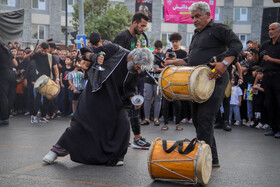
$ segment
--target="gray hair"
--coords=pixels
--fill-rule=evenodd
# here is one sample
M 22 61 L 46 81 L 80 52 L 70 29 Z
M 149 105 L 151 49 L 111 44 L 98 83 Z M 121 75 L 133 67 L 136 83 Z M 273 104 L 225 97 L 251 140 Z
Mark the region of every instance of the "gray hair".
M 280 23 L 279 22 L 275 22 L 270 24 L 271 25 L 276 24 L 277 25 L 277 29 L 280 30 Z
M 200 9 L 200 11 L 204 14 L 208 13 L 207 12 L 211 13 L 210 7 L 208 3 L 200 1 L 201 2 L 193 3 L 188 9 L 190 12 Z
M 129 53 L 129 57 L 133 57 L 133 60 L 134 64 L 138 64 L 141 65 L 142 69 L 149 70 L 152 68 L 154 61 L 154 56 L 151 51 L 147 48 L 137 48 L 135 49 Z

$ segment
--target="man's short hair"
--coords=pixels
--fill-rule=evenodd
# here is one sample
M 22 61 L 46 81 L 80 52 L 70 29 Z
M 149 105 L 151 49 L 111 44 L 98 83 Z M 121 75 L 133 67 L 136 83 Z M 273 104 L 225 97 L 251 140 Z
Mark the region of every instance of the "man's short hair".
M 157 48 L 163 48 L 163 44 L 161 40 L 157 40 L 156 42 L 155 40 L 154 47 Z
M 175 41 L 181 41 L 182 39 L 182 37 L 180 33 L 176 32 L 173 33 L 169 36 L 169 40 L 170 42 Z
M 67 55 L 65 58 L 65 59 L 68 58 L 72 61 L 73 60 L 71 56 Z
M 18 49 L 18 52 L 22 51 L 24 53 L 26 52 L 22 49 Z
M 141 22 L 141 19 L 143 19 L 147 21 L 150 19 L 145 15 L 142 13 L 138 12 L 134 14 L 132 21 L 132 24 L 135 20 L 138 24 L 139 23 Z
M 41 48 L 44 49 L 48 49 L 49 48 L 49 44 L 45 42 L 41 43 Z
M 32 49 L 30 47 L 26 47 L 25 50 L 30 49 Z
M 56 49 L 56 44 L 54 42 L 50 42 L 48 43 L 50 47 L 50 48 L 55 49 Z
M 260 72 L 264 73 L 264 69 L 265 68 L 261 67 L 257 69 L 256 72 Z
M 96 45 L 100 42 L 101 38 L 101 34 L 98 32 L 92 32 L 90 35 L 90 42 L 92 45 Z
M 17 50 L 17 48 L 16 47 L 12 47 L 12 48 L 9 49 L 11 50 Z
M 207 12 L 211 13 L 210 7 L 208 3 L 204 2 L 200 2 L 202 1 L 195 3 L 193 3 L 188 9 L 190 12 L 200 9 L 200 11 L 204 14 L 208 13 Z
M 134 64 L 138 64 L 141 65 L 142 68 L 146 70 L 150 70 L 152 68 L 154 61 L 154 56 L 151 51 L 147 48 L 136 48 L 128 54 L 131 57 L 133 57 L 133 60 Z
M 255 64 L 252 68 L 252 71 L 256 71 L 257 69 L 262 68 L 260 66 L 256 65 Z
M 246 43 L 246 44 L 250 43 L 254 43 L 253 42 L 252 40 L 248 40 Z

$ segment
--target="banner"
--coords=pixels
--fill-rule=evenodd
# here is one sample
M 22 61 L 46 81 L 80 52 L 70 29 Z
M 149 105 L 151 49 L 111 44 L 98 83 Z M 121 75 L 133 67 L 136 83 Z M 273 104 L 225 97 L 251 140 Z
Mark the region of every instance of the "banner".
M 188 8 L 194 3 L 201 1 L 208 3 L 210 7 L 211 13 L 211 17 L 214 21 L 215 17 L 215 14 L 216 0 L 164 0 L 164 18 L 165 22 L 176 23 L 193 23 L 190 12 L 189 12 Z
M 24 17 L 24 9 L 21 9 L 13 11 L 10 12 L 6 12 L 0 13 L 0 40 L 4 43 L 6 43 L 18 40 L 18 39 L 22 38 L 23 31 Z
M 149 17 L 149 22 L 152 22 L 152 0 L 136 0 L 136 4 L 135 9 L 136 12 L 140 12 L 144 14 Z

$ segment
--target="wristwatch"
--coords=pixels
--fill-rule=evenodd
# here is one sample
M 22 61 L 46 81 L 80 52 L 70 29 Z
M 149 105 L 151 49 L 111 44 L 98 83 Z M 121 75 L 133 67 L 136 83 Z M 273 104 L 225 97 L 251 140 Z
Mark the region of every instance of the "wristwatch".
M 229 64 L 227 61 L 223 60 L 222 62 L 227 68 Z
M 61 79 L 57 78 L 55 79 L 59 81 Z
M 78 67 L 81 67 L 80 63 L 79 65 L 78 63 Z

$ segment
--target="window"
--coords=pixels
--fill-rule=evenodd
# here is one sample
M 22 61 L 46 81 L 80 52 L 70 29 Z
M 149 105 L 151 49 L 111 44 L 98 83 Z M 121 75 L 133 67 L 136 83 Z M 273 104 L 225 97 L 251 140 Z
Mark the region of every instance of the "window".
M 32 39 L 46 40 L 48 37 L 48 31 L 47 29 L 48 27 L 44 25 L 32 25 Z
M 172 47 L 172 44 L 169 40 L 169 35 L 171 35 L 171 33 L 166 33 L 162 34 L 162 41 L 163 45 L 166 45 L 166 47 Z
M 46 0 L 32 0 L 32 7 L 33 9 L 46 10 Z
M 248 8 L 234 8 L 234 21 L 248 21 Z
M 249 39 L 249 35 L 247 34 L 238 34 L 238 36 L 240 40 L 242 43 L 244 49 L 246 49 L 247 48 L 246 43 Z
M 189 50 L 189 45 L 191 44 L 191 40 L 192 40 L 193 33 L 187 33 L 187 39 L 186 46 Z
M 1 0 L 1 3 L 2 5 L 11 6 L 15 7 L 16 3 L 15 1 L 17 0 Z
M 215 12 L 215 21 L 220 21 L 220 17 L 221 13 L 220 15 L 221 8 L 220 7 L 216 7 Z
M 77 3 L 77 0 L 68 0 L 67 11 L 70 12 L 74 12 L 73 6 Z M 66 11 L 66 0 L 62 0 L 62 11 Z

